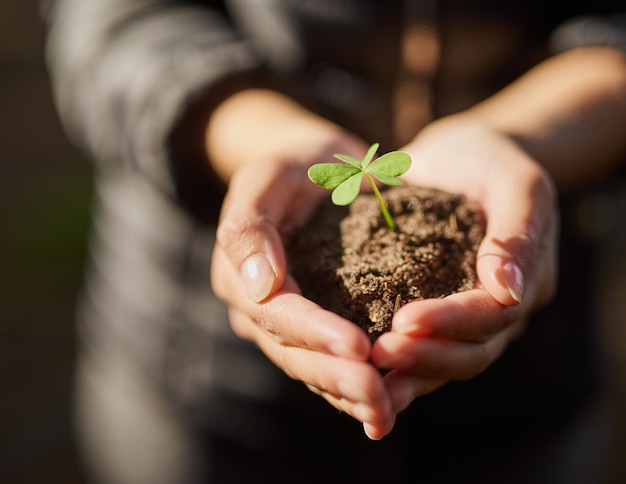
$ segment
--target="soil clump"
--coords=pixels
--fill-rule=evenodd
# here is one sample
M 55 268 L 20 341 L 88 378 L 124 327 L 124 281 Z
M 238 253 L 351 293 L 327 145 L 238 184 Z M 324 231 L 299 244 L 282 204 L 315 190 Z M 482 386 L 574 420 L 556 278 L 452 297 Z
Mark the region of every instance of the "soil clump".
M 402 185 L 382 191 L 383 198 L 398 226 L 398 232 L 391 231 L 384 222 L 378 202 L 373 194 L 362 194 L 348 207 L 337 207 L 328 200 L 321 205 L 309 223 L 296 232 L 287 245 L 287 257 L 290 271 L 300 286 L 305 297 L 355 323 L 365 331 L 372 341 L 390 329 L 394 313 L 403 305 L 410 301 L 441 297 L 473 288 L 477 281 L 476 268 L 476 251 L 485 234 L 486 220 L 481 210 L 462 196 L 434 189 Z

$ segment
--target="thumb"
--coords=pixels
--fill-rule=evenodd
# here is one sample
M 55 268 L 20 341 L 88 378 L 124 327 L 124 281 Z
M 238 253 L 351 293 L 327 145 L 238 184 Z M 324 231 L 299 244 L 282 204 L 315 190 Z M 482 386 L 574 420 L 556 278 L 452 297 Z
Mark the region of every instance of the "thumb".
M 556 237 L 553 187 L 544 173 L 538 171 L 536 176 L 526 178 L 526 183 L 522 182 L 521 176 L 514 184 L 505 184 L 491 193 L 491 201 L 485 201 L 488 220 L 487 232 L 478 252 L 477 259 L 477 273 L 482 286 L 502 305 L 513 306 L 534 298 L 538 290 L 546 294 L 551 293 L 556 271 L 554 253 L 556 242 Z M 534 280 L 540 276 L 541 280 Z
M 247 296 L 254 302 L 261 302 L 282 287 L 285 277 L 285 258 L 280 239 L 276 230 L 266 219 L 249 215 L 239 216 L 235 213 L 230 213 L 218 227 L 217 242 L 237 270 Z
M 241 167 L 232 177 L 222 210 L 217 231 L 217 243 L 230 262 L 237 270 L 246 293 L 251 300 L 258 303 L 266 299 L 282 287 L 286 277 L 286 259 L 281 235 L 306 218 L 315 207 L 306 192 L 316 193 L 316 187 L 306 179 L 306 170 L 297 164 L 279 163 L 257 163 Z
M 507 250 L 504 244 L 500 247 L 495 246 L 495 241 L 484 244 L 484 253 L 479 255 L 477 261 L 477 270 L 479 279 L 482 285 L 491 295 L 495 299 L 501 304 L 507 306 L 521 304 L 524 292 L 524 273 L 522 267 L 515 257 L 510 255 L 513 251 Z M 522 240 L 521 236 L 518 240 Z

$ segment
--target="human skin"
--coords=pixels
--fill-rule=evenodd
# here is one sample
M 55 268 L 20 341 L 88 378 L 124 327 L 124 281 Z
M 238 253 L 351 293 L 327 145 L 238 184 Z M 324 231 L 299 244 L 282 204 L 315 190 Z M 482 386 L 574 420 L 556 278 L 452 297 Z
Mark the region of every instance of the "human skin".
M 620 128 L 626 125 L 626 60 L 621 53 L 605 48 L 586 48 L 558 55 L 535 67 L 507 88 L 469 110 L 432 122 L 402 149 L 415 160 L 404 179 L 409 184 L 433 186 L 467 195 L 482 206 L 488 219 L 487 234 L 478 252 L 477 267 L 480 284 L 476 289 L 444 298 L 405 304 L 394 317 L 393 330 L 381 336 L 373 346 L 357 326 L 301 297 L 296 283 L 287 272 L 282 242 L 284 235 L 309 217 L 317 201 L 328 194 L 307 181 L 306 170 L 311 164 L 331 159 L 332 153 L 343 152 L 361 158 L 368 144 L 278 93 L 262 89 L 241 91 L 230 96 L 211 113 L 206 126 L 206 151 L 213 168 L 229 187 L 222 211 L 212 268 L 215 293 L 228 304 L 231 324 L 237 335 L 253 342 L 290 377 L 302 381 L 331 404 L 362 422 L 369 438 L 380 439 L 392 430 L 396 415 L 417 398 L 453 380 L 471 379 L 494 362 L 512 340 L 523 332 L 527 317 L 551 298 L 555 291 L 558 218 L 554 204 L 558 193 L 573 190 L 608 173 L 626 156 L 626 141 Z M 383 378 L 375 367 L 390 370 Z

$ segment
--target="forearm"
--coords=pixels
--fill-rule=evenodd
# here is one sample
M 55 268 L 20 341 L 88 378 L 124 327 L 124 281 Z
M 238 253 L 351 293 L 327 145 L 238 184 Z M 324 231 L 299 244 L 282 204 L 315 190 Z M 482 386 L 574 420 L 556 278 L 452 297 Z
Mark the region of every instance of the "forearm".
M 584 48 L 563 53 L 540 64 L 507 88 L 461 115 L 478 121 L 512 137 L 535 159 L 539 161 L 550 173 L 560 191 L 574 189 L 607 173 L 626 158 L 626 56 L 615 50 L 600 48 Z
M 212 112 L 206 127 L 205 148 L 212 167 L 222 180 L 228 181 L 235 170 L 243 164 L 272 158 L 276 159 L 286 157 L 293 158 L 301 154 L 303 158 L 308 155 L 310 146 L 317 153 L 328 151 L 329 155 L 335 150 L 353 150 L 360 144 L 355 138 L 333 123 L 307 109 L 290 98 L 277 92 L 264 89 L 247 89 L 231 95 Z M 302 159 L 302 163 L 319 161 Z

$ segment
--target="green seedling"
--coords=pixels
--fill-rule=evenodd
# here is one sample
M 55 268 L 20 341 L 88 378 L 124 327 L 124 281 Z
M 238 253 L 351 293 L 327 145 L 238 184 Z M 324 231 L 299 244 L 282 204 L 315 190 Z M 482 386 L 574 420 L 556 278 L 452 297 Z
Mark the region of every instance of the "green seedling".
M 311 166 L 308 171 L 309 179 L 315 184 L 332 191 L 331 199 L 334 204 L 341 206 L 348 205 L 354 201 L 359 194 L 364 175 L 369 182 L 381 208 L 385 220 L 389 228 L 393 231 L 397 231 L 397 225 L 387 208 L 376 184 L 375 179 L 386 185 L 400 185 L 404 182 L 397 178 L 409 169 L 411 162 L 410 156 L 404 152 L 394 151 L 385 154 L 373 160 L 379 147 L 379 143 L 374 143 L 370 147 L 362 161 L 344 154 L 334 154 L 334 157 L 346 163 L 320 163 Z

